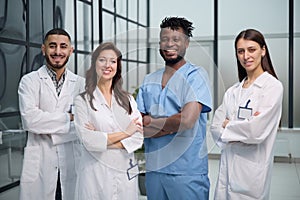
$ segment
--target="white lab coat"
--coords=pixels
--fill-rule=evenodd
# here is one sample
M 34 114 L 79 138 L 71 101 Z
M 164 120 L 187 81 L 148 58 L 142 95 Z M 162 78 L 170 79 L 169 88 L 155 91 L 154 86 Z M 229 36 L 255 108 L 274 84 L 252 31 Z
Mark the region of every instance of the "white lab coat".
M 28 131 L 28 137 L 27 144 L 24 150 L 24 154 L 23 167 L 20 182 L 20 200 L 54 200 L 57 182 L 58 168 L 60 171 L 60 176 L 63 200 L 74 200 L 76 177 L 75 166 L 76 158 L 78 164 L 80 153 L 80 148 L 79 141 L 76 135 L 74 123 L 70 122 L 70 118 L 68 112 L 76 96 L 84 90 L 84 78 L 78 76 L 68 70 L 65 79 L 60 95 L 58 96 L 54 85 L 46 70 L 45 64 L 41 68 L 22 77 L 20 82 L 18 91 L 19 97 L 19 103 L 23 128 Z
M 242 89 L 243 81 L 234 85 L 227 90 L 224 96 L 222 104 L 215 112 L 210 130 L 215 141 L 222 149 L 219 169 L 219 174 L 215 191 L 215 200 L 248 200 L 252 199 L 259 200 L 265 200 L 269 198 L 269 193 L 271 181 L 273 161 L 273 149 L 280 120 L 282 107 L 283 87 L 280 81 L 276 79 L 268 73 L 264 71 L 248 89 Z M 250 102 L 247 108 L 252 108 L 254 113 L 257 111 L 261 113 L 257 116 L 252 116 L 247 119 L 237 119 L 239 106 L 245 107 L 246 103 L 250 98 Z M 222 123 L 227 117 L 230 121 L 225 128 L 222 128 Z
M 76 191 L 75 200 L 108 200 L 117 199 L 121 200 L 128 199 L 133 200 L 138 199 L 138 181 L 137 177 L 129 180 L 127 176 L 127 171 L 130 167 L 130 161 L 131 159 L 134 166 L 136 163 L 133 152 L 141 147 L 143 142 L 143 135 L 140 133 L 135 133 L 132 136 L 121 141 L 125 149 L 107 149 L 107 134 L 115 132 L 124 131 L 131 120 L 137 117 L 142 120 L 140 113 L 137 109 L 136 103 L 132 96 L 130 101 L 133 111 L 130 116 L 122 107 L 118 105 L 113 94 L 111 109 L 107 104 L 101 92 L 97 87 L 94 92 L 95 99 L 93 101 L 95 107 L 97 111 L 92 110 L 88 101 L 79 96 L 75 100 L 75 124 L 79 138 L 83 144 L 83 150 L 79 170 L 80 172 L 76 186 Z M 95 131 L 86 129 L 84 124 L 89 122 L 95 126 Z

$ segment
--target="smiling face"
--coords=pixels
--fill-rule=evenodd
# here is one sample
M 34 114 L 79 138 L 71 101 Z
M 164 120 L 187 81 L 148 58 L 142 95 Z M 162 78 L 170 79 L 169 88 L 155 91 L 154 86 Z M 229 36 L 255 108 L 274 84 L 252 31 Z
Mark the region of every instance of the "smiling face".
M 255 71 L 262 70 L 262 65 L 261 61 L 263 56 L 265 56 L 265 47 L 261 48 L 259 44 L 258 43 L 251 40 L 246 40 L 242 38 L 240 39 L 239 39 L 236 46 L 237 52 L 236 52 L 238 59 L 240 63 L 246 71 L 248 75 L 250 73 L 255 73 Z
M 54 71 L 58 71 L 64 68 L 69 58 L 73 51 L 73 48 L 68 37 L 64 35 L 52 34 L 54 35 L 49 35 L 47 39 L 42 46 L 42 51 L 45 57 L 47 64 L 47 66 L 54 70 Z
M 179 30 L 173 30 L 169 28 L 162 28 L 160 35 L 160 43 L 159 41 L 160 47 L 160 53 L 166 63 L 166 65 L 172 65 L 177 63 L 184 58 L 186 52 L 187 46 L 188 48 L 189 42 L 188 38 L 184 33 L 182 28 L 177 29 Z
M 117 55 L 115 51 L 108 49 L 110 50 L 105 50 L 101 51 L 96 61 L 96 71 L 98 76 L 101 81 L 112 81 L 112 80 L 115 75 L 117 71 L 118 59 Z

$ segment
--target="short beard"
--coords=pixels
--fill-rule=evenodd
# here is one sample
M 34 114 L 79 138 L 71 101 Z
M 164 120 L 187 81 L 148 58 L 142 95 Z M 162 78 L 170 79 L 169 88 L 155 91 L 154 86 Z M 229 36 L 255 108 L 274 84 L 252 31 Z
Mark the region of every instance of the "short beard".
M 67 57 L 65 61 L 62 65 L 56 64 L 52 64 L 49 58 L 49 55 L 46 54 L 45 57 L 47 65 L 48 66 L 52 68 L 53 70 L 56 69 L 61 69 L 67 64 L 69 57 Z
M 183 59 L 183 56 L 178 55 L 177 58 L 173 59 L 166 59 L 163 53 L 163 50 L 160 49 L 159 51 L 161 56 L 162 56 L 165 61 L 165 64 L 168 65 L 173 65 L 177 63 Z

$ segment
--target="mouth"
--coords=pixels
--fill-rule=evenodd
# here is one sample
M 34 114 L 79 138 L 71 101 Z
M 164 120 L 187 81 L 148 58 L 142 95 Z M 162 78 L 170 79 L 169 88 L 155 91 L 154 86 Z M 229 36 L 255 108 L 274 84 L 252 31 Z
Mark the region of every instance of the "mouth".
M 251 61 L 246 61 L 245 60 L 244 65 L 249 67 L 250 66 L 254 63 Z
M 103 74 L 109 74 L 113 71 L 109 69 L 105 69 L 101 71 L 103 71 Z
M 167 56 L 171 56 L 175 55 L 177 51 L 174 49 L 166 49 L 168 50 L 164 50 L 164 51 Z
M 65 56 L 53 55 L 50 57 L 56 62 L 57 62 L 61 61 L 64 57 Z

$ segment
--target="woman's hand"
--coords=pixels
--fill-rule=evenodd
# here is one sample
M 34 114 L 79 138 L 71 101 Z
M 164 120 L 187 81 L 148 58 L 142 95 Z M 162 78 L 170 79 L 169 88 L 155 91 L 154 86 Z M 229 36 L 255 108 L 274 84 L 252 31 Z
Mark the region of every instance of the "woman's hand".
M 223 123 L 222 122 L 222 127 L 225 128 L 229 122 L 229 119 L 227 117 Z
M 85 128 L 87 128 L 87 129 L 95 131 L 96 129 L 94 125 L 89 122 L 87 123 L 85 123 Z
M 125 132 L 126 133 L 131 136 L 132 135 L 136 132 L 144 133 L 143 132 L 143 128 L 142 123 L 137 119 L 139 118 L 136 118 L 132 120 L 126 129 Z

